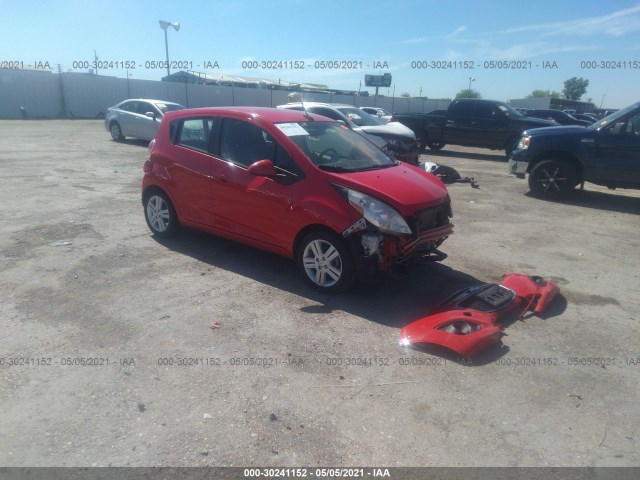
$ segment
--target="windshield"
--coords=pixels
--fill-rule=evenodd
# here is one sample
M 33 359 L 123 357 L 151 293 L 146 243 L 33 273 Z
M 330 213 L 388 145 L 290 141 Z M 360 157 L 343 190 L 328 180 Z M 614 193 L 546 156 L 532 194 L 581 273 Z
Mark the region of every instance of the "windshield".
M 377 117 L 370 114 L 358 108 L 354 107 L 338 107 L 337 109 L 343 114 L 348 117 L 348 119 L 356 125 L 361 127 L 364 126 L 374 126 L 386 124 L 381 120 Z
M 624 116 L 630 111 L 640 106 L 640 103 L 636 103 L 615 112 L 592 124 L 589 128 L 595 128 L 597 129 L 603 127 L 608 124 L 616 124 L 617 120 Z
M 504 111 L 506 108 L 506 110 L 511 117 L 521 117 L 523 116 L 520 112 L 510 105 L 505 103 L 499 103 L 498 105 L 500 109 Z
M 391 167 L 398 164 L 364 137 L 339 123 L 315 121 L 316 122 L 282 123 L 275 125 L 290 138 L 318 168 L 328 171 L 339 172 L 353 172 Z

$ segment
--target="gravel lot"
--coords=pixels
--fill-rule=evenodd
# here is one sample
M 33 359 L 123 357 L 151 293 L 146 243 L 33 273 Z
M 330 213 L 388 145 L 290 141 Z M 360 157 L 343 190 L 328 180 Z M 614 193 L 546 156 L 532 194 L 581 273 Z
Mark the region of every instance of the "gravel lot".
M 114 143 L 100 121 L 0 121 L 0 200 L 3 206 L 0 230 L 0 466 L 636 466 L 640 465 L 640 236 L 640 193 L 589 186 L 566 201 L 552 202 L 529 197 L 526 182 L 508 175 L 503 152 L 450 147 L 422 158 L 451 166 L 479 181 L 479 190 L 462 183 L 450 186 L 456 230 L 441 248 L 450 256 L 441 264 L 416 265 L 372 285 L 361 285 L 341 296 L 320 295 L 305 284 L 292 261 L 188 229 L 171 242 L 154 240 L 145 224 L 139 194 L 142 166 L 148 154 L 145 141 Z M 470 284 L 496 281 L 507 271 L 541 275 L 558 283 L 562 294 L 546 317 L 511 322 L 502 344 L 467 363 L 433 351 L 402 350 L 398 345 L 399 328 L 427 314 L 448 294 Z

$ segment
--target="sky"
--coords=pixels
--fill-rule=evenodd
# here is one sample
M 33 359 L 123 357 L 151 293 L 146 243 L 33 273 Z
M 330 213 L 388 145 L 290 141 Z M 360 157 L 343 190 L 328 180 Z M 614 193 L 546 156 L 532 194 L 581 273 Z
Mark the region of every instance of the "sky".
M 296 82 L 321 83 L 337 89 L 375 91 L 364 86 L 365 74 L 391 73 L 393 86 L 379 90 L 381 94 L 450 98 L 470 86 L 485 98 L 506 101 L 528 95 L 534 90 L 562 91 L 565 80 L 574 77 L 590 80 L 584 99 L 604 108 L 620 108 L 640 100 L 640 0 L 567 0 L 531 2 L 507 0 L 368 0 L 287 0 L 261 1 L 257 0 L 155 1 L 0 0 L 3 21 L 0 30 L 0 66 L 41 64 L 56 70 L 87 72 L 95 52 L 101 64 L 98 74 L 154 80 L 166 76 L 164 35 L 158 20 L 181 23 L 179 31 L 168 29 L 169 58 L 189 70 Z

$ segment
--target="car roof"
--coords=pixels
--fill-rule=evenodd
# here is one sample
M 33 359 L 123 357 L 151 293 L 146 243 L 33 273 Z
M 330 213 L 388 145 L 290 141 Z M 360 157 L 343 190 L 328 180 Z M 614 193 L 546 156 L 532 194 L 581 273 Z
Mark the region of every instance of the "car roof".
M 296 122 L 305 122 L 309 121 L 305 112 L 297 110 L 262 107 L 206 107 L 202 108 L 191 108 L 169 112 L 165 116 L 171 118 L 195 116 L 204 116 L 208 115 L 221 116 L 227 115 L 234 116 L 244 116 L 248 117 L 261 118 L 273 123 Z M 320 115 L 314 114 L 313 120 L 328 121 L 335 121 Z
M 168 105 L 178 105 L 182 106 L 181 104 L 174 102 L 156 99 L 140 98 L 132 98 L 121 101 L 117 104 L 119 105 L 126 102 L 135 101 L 142 101 L 152 103 L 156 103 Z
M 291 102 L 277 107 L 282 108 L 286 108 L 289 106 L 301 106 L 304 104 L 304 106 L 318 106 L 338 108 L 342 108 L 346 107 L 353 108 L 358 108 L 353 105 L 347 104 L 332 103 L 318 102 L 309 102 L 305 101 L 305 102 Z

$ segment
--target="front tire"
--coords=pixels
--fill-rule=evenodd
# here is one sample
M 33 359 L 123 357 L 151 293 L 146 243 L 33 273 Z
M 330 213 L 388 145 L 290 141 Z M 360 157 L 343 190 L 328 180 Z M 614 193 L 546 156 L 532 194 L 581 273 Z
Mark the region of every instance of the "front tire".
M 534 166 L 530 173 L 528 182 L 531 192 L 540 196 L 544 195 L 549 196 L 563 194 L 571 192 L 577 184 L 577 172 L 574 166 L 565 161 L 560 160 L 548 159 L 540 162 Z
M 154 235 L 159 237 L 166 238 L 173 236 L 177 231 L 179 224 L 176 212 L 171 202 L 166 194 L 160 190 L 154 189 L 145 196 L 144 206 L 145 218 L 147 224 Z
M 315 231 L 305 236 L 300 243 L 297 254 L 297 262 L 304 276 L 311 284 L 316 289 L 327 292 L 337 292 L 346 290 L 352 285 L 355 279 L 355 270 L 352 256 L 341 238 L 332 232 L 324 231 Z
M 431 150 L 438 151 L 442 149 L 445 145 L 446 144 L 439 142 L 429 141 L 428 140 L 427 145 Z

